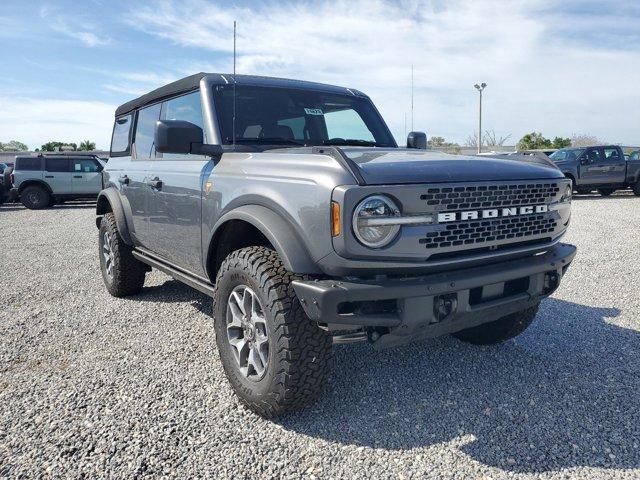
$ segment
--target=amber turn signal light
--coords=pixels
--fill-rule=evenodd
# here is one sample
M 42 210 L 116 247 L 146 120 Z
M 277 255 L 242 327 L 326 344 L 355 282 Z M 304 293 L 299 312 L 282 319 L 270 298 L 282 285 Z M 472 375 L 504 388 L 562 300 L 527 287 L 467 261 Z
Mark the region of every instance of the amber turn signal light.
M 332 201 L 331 204 L 331 222 L 332 236 L 335 237 L 339 236 L 341 233 L 341 214 L 340 205 L 338 202 Z

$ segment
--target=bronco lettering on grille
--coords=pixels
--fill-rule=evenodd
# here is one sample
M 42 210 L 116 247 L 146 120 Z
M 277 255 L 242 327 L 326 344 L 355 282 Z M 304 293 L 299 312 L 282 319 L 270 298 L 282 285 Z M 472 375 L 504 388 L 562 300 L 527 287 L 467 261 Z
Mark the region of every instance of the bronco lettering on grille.
M 535 205 L 531 206 L 527 206 L 500 208 L 480 210 L 474 210 L 455 212 L 438 213 L 438 222 L 441 223 L 470 220 L 487 219 L 513 216 L 526 215 L 537 213 L 543 213 L 548 212 L 548 205 Z

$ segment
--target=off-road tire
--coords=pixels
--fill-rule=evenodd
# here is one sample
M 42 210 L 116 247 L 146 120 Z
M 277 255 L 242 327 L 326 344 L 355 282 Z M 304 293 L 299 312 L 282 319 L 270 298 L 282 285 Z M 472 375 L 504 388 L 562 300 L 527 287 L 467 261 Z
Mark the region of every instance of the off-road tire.
M 48 191 L 44 188 L 39 186 L 33 185 L 25 188 L 20 194 L 20 202 L 27 208 L 33 210 L 38 210 L 50 207 L 52 198 Z
M 503 317 L 495 321 L 470 328 L 451 334 L 462 341 L 473 344 L 480 345 L 486 345 L 500 343 L 515 337 L 524 332 L 533 322 L 538 311 L 539 303 L 529 308 Z
M 600 195 L 604 197 L 605 197 L 609 196 L 613 194 L 615 190 L 610 188 L 602 188 L 597 190 Z
M 102 218 L 99 230 L 99 249 L 100 265 L 103 279 L 108 292 L 115 297 L 123 297 L 139 293 L 143 287 L 145 279 L 145 274 L 148 270 L 147 266 L 132 256 L 132 248 L 124 242 L 118 231 L 115 218 L 113 213 L 107 213 Z M 105 238 L 105 234 L 109 236 L 112 253 L 112 276 L 107 275 L 106 262 L 104 252 Z
M 632 188 L 634 195 L 639 196 L 640 196 L 640 178 L 634 185 Z
M 272 417 L 285 412 L 302 408 L 315 399 L 325 387 L 330 369 L 332 342 L 330 336 L 307 317 L 292 287 L 292 281 L 299 278 L 287 271 L 277 253 L 266 247 L 247 247 L 233 252 L 223 261 L 217 276 L 213 304 L 216 338 L 220 359 L 226 375 L 235 393 L 247 408 L 264 417 Z M 251 380 L 242 374 L 227 336 L 227 305 L 232 291 L 240 285 L 245 285 L 253 291 L 262 305 L 263 312 L 269 334 L 269 349 L 266 369 L 263 377 L 258 380 Z

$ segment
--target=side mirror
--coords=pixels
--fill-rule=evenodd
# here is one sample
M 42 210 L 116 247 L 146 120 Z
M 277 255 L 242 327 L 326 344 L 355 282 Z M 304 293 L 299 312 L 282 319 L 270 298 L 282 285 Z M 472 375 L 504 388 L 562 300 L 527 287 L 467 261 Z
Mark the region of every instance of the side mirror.
M 407 148 L 422 149 L 427 149 L 427 137 L 426 133 L 422 132 L 409 132 L 407 139 Z
M 214 155 L 222 153 L 222 147 L 218 145 L 203 144 L 204 136 L 202 128 L 190 122 L 179 120 L 160 120 L 156 122 L 154 137 L 156 151 L 164 153 Z

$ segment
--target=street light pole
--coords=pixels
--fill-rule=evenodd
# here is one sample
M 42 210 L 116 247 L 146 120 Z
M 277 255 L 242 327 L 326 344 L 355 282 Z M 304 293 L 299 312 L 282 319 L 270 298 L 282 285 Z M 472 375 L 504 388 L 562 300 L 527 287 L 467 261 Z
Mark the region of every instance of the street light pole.
M 483 82 L 480 85 L 476 84 L 473 86 L 479 91 L 479 127 L 478 132 L 477 153 L 479 154 L 481 153 L 482 145 L 482 95 L 483 91 L 487 84 Z

